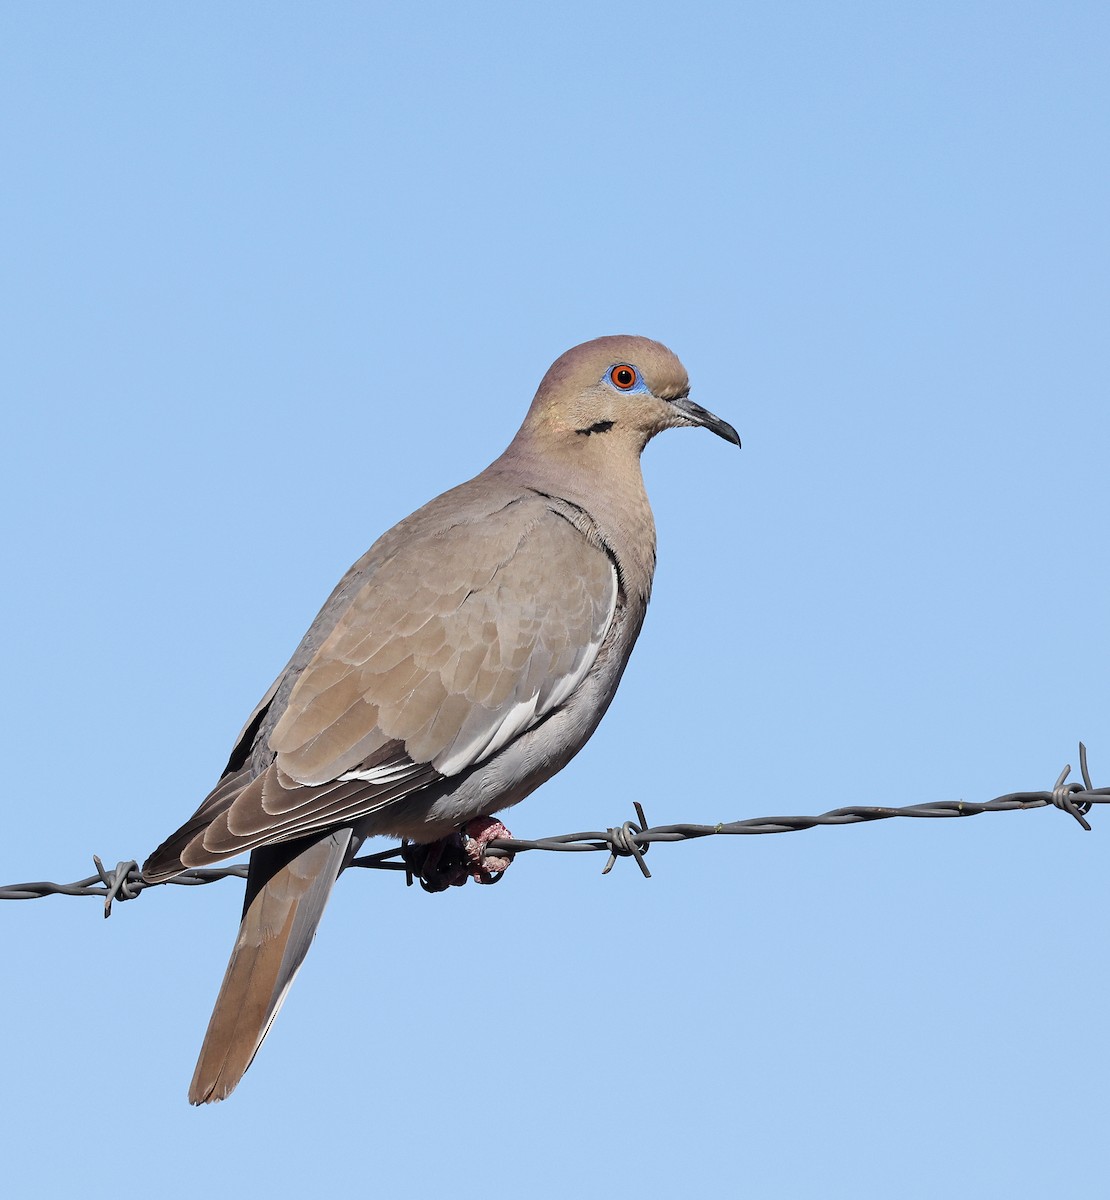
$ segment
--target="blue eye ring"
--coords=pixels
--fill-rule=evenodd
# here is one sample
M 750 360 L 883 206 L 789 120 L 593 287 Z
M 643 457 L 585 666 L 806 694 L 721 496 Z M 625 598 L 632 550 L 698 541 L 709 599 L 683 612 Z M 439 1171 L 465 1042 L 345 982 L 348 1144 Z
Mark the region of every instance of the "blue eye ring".
M 623 391 L 628 391 L 634 388 L 639 380 L 638 374 L 635 368 L 629 364 L 617 364 L 609 370 L 609 380 L 614 386 Z

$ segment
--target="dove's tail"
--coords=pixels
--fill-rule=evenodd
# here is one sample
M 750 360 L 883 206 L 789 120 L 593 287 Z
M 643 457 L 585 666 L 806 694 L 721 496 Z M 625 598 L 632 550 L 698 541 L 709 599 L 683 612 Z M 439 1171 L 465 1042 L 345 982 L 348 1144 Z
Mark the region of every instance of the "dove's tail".
M 195 1105 L 222 1100 L 232 1092 L 246 1072 L 280 1008 L 311 943 L 333 885 L 359 843 L 348 826 L 311 840 L 305 839 L 256 849 L 251 855 L 242 922 L 206 1034 L 189 1091 L 189 1101 Z

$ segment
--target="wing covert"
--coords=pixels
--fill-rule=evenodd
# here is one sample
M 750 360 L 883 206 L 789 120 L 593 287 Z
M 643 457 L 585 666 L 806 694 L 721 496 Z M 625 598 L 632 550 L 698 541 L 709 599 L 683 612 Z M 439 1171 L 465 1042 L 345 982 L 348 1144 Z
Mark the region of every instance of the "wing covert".
M 617 606 L 618 580 L 608 554 L 539 500 L 503 509 L 495 532 L 462 525 L 400 547 L 368 580 L 297 681 L 269 742 L 281 771 L 303 784 L 316 785 L 342 778 L 373 781 L 399 764 L 365 761 L 388 742 L 400 743 L 410 763 L 430 764 L 439 775 L 454 775 L 492 755 L 564 702 L 592 666 Z

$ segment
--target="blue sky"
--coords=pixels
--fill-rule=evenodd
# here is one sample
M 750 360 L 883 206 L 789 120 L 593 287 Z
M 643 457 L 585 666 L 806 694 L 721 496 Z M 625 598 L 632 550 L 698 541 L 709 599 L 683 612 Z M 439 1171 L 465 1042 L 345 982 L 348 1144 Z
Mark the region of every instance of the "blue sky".
M 644 455 L 661 550 L 653 607 L 617 700 L 587 750 L 508 819 L 522 837 L 620 824 L 638 798 L 655 824 L 993 795 L 1049 785 L 1086 738 L 1096 785 L 1110 781 L 1106 533 L 1110 292 L 1110 14 L 1098 3 L 434 5 L 10 5 L 0 20 L 5 468 L 5 819 L 0 881 L 85 876 L 91 855 L 142 858 L 193 809 L 219 773 L 232 738 L 343 570 L 389 525 L 501 452 L 552 358 L 599 333 L 640 332 L 671 344 L 689 368 L 696 399 L 737 425 L 742 452 L 696 430 L 660 437 Z M 345 876 L 290 1000 L 242 1087 L 225 1105 L 192 1111 L 184 1094 L 238 918 L 239 884 L 153 891 L 104 922 L 94 901 L 54 899 L 4 907 L 8 1188 L 50 1196 L 116 1178 L 175 1197 L 205 1187 L 251 1198 L 319 1188 L 480 1196 L 507 1184 L 524 1196 L 709 1194 L 805 1197 L 1043 1196 L 1088 1193 L 1104 1179 L 1109 828 L 1098 812 L 1088 835 L 1055 810 L 951 822 L 907 822 L 656 848 L 649 883 L 628 863 L 602 879 L 599 856 L 524 855 L 502 887 L 431 897 L 376 872 Z

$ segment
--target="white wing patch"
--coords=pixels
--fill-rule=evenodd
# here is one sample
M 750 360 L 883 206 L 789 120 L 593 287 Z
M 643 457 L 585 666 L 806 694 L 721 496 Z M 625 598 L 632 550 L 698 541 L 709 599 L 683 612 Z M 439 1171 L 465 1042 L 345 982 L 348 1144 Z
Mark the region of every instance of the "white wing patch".
M 336 778 L 339 782 L 362 781 L 368 781 L 383 785 L 402 780 L 413 774 L 413 764 L 406 759 L 398 763 L 384 765 L 364 770 L 353 770 L 340 775 Z
M 615 613 L 618 593 L 618 581 L 615 568 L 611 567 L 610 592 L 603 619 L 596 623 L 591 640 L 582 647 L 571 669 L 563 675 L 545 678 L 526 695 L 513 698 L 499 710 L 492 712 L 478 706 L 466 722 L 450 746 L 434 759 L 432 764 L 442 775 L 451 776 L 490 757 L 556 709 L 571 695 L 590 671 Z

